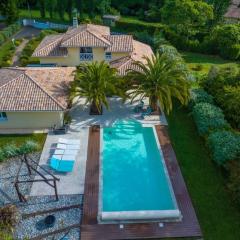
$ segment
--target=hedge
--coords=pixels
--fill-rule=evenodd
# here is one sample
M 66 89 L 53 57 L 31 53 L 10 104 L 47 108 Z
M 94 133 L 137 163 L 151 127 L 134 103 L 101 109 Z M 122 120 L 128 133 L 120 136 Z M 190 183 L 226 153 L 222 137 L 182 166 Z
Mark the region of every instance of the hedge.
M 113 29 L 113 30 L 127 32 L 133 32 L 137 31 L 139 32 L 146 31 L 150 34 L 153 34 L 156 30 L 160 31 L 165 30 L 167 26 L 163 24 L 149 23 L 143 21 L 131 20 L 125 19 L 123 18 L 116 22 L 116 26 Z
M 205 103 L 214 104 L 213 97 L 210 95 L 204 90 L 200 88 L 196 89 L 191 90 L 191 97 L 190 106 L 191 108 L 197 104 L 200 103 Z
M 193 116 L 198 129 L 198 131 L 201 136 L 205 136 L 209 134 L 210 132 L 214 130 L 229 129 L 230 127 L 229 125 L 224 118 L 224 115 L 221 109 L 211 104 L 207 103 L 199 103 L 194 106 L 193 111 Z
M 230 131 L 224 131 L 217 131 L 209 134 L 207 141 L 207 144 L 212 153 L 213 157 L 213 160 L 220 165 L 224 165 L 225 164 L 229 161 L 236 160 L 240 159 L 240 135 Z

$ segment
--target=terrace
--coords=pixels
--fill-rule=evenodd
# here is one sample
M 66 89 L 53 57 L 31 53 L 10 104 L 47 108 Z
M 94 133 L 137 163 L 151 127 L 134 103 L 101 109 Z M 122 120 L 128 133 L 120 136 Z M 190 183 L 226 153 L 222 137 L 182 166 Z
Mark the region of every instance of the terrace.
M 138 102 L 137 100 L 132 103 L 128 102 L 121 104 L 121 98 L 111 98 L 110 103 L 111 111 L 104 110 L 103 115 L 97 116 L 90 116 L 88 107 L 84 105 L 84 99 L 79 99 L 71 111 L 72 121 L 69 132 L 63 136 L 48 134 L 46 142 L 40 160 L 40 165 L 47 167 L 52 147 L 57 142 L 60 137 L 71 139 L 80 139 L 81 143 L 79 153 L 76 159 L 74 171 L 70 173 L 64 174 L 53 173 L 61 180 L 57 184 L 59 196 L 74 196 L 84 195 L 83 208 L 83 216 L 78 218 L 81 223 L 81 239 L 117 239 L 127 239 L 144 238 L 148 237 L 153 238 L 176 237 L 201 237 L 201 230 L 181 173 L 167 133 L 166 119 L 164 115 L 160 116 L 158 122 L 155 117 L 153 121 L 141 119 L 140 115 L 132 111 Z M 156 222 L 124 224 L 98 224 L 97 218 L 98 214 L 99 182 L 99 166 L 100 134 L 99 127 L 93 126 L 110 127 L 115 121 L 124 119 L 135 119 L 139 121 L 143 124 L 151 125 L 155 125 L 158 137 L 162 150 L 178 205 L 183 217 L 182 221 L 178 222 Z M 36 182 L 32 185 L 31 192 L 31 196 L 46 197 L 55 195 L 53 189 L 47 188 L 45 183 Z

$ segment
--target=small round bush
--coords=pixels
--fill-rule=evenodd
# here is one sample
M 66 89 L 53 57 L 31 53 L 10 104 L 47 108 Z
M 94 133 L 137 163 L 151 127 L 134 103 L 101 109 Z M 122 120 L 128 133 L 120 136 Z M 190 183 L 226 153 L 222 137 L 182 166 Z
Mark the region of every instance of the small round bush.
M 19 147 L 18 152 L 20 155 L 27 154 L 31 153 L 37 150 L 39 146 L 38 145 L 36 142 L 32 141 L 28 140 L 30 141 L 27 141 Z
M 223 165 L 229 161 L 238 160 L 240 159 L 240 135 L 232 132 L 230 131 L 217 131 L 210 134 L 207 140 L 207 144 L 212 153 L 214 161 L 218 163 L 219 165 Z
M 4 154 L 5 158 L 11 158 L 16 156 L 18 152 L 18 149 L 15 144 L 8 144 L 10 145 L 6 145 L 3 149 Z
M 193 113 L 193 116 L 198 129 L 198 131 L 201 136 L 205 136 L 209 134 L 212 130 L 218 130 L 229 129 L 230 127 L 226 120 L 224 119 L 224 115 L 221 109 L 217 107 L 214 105 L 207 103 L 199 103 L 194 106 L 192 113 Z
M 192 107 L 197 104 L 200 103 L 207 103 L 211 104 L 215 103 L 213 101 L 213 97 L 210 95 L 204 90 L 200 88 L 196 89 L 193 89 L 191 92 L 191 99 L 190 103 L 192 106 Z

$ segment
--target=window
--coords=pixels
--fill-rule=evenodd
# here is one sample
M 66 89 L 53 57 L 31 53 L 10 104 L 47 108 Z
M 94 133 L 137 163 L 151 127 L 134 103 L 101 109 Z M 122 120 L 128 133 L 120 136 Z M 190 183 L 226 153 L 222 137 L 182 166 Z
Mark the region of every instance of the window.
M 80 50 L 80 61 L 92 61 L 93 59 L 93 55 L 92 48 L 90 47 L 81 47 Z
M 7 120 L 7 116 L 6 112 L 0 112 L 0 121 L 6 121 Z
M 105 60 L 111 60 L 112 59 L 112 55 L 111 52 L 105 52 Z

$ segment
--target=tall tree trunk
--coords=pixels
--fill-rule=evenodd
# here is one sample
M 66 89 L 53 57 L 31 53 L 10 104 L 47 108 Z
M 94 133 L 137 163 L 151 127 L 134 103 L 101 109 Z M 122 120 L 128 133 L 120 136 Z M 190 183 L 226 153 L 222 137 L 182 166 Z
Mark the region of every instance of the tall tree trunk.
M 153 95 L 154 96 L 150 96 L 149 99 L 149 104 L 152 110 L 153 111 L 157 111 L 158 109 L 157 101 L 157 97 Z
M 95 101 L 93 101 L 90 107 L 90 115 L 102 115 L 102 105 L 100 105 L 100 110 L 98 107 Z
M 45 18 L 46 14 L 45 9 L 45 0 L 41 0 L 39 1 L 40 7 L 40 13 L 42 18 Z
M 69 18 L 70 22 L 72 20 L 72 16 L 73 6 L 72 2 L 73 4 L 72 0 L 68 0 L 67 3 L 67 11 Z

